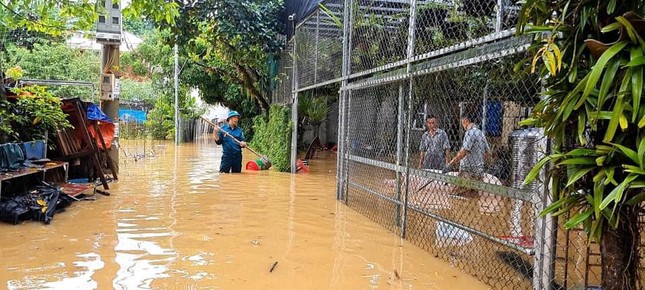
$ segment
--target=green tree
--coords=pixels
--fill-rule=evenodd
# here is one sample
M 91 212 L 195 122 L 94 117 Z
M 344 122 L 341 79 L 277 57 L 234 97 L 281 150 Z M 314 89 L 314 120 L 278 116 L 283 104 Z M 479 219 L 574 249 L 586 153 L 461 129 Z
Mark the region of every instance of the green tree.
M 261 112 L 254 99 L 250 98 L 244 94 L 242 87 L 236 84 L 231 84 L 224 80 L 218 74 L 209 74 L 199 68 L 198 70 L 191 70 L 185 74 L 189 76 L 184 79 L 186 84 L 192 87 L 198 88 L 201 94 L 202 100 L 210 104 L 220 104 L 238 112 L 244 117 L 240 120 L 240 126 L 243 128 L 246 139 L 252 139 L 253 133 L 251 123 L 252 118 Z
M 323 96 L 313 97 L 309 96 L 304 98 L 302 103 L 299 102 L 299 111 L 300 109 L 299 115 L 303 116 L 303 123 L 312 126 L 314 130 L 315 137 L 319 137 L 321 123 L 326 119 L 329 109 L 327 102 L 327 96 Z M 304 107 L 300 108 L 301 103 Z
M 133 101 L 143 101 L 150 104 L 154 104 L 148 115 L 148 120 L 145 124 L 146 129 L 154 139 L 165 139 L 174 137 L 174 87 L 172 81 L 174 77 L 174 52 L 168 40 L 172 33 L 168 30 L 155 30 L 146 35 L 143 43 L 135 50 L 124 55 L 120 69 L 127 78 L 123 80 L 123 99 Z M 189 95 L 190 89 L 194 87 L 195 78 L 202 77 L 206 74 L 188 60 L 185 55 L 180 55 L 180 64 L 181 68 L 179 76 L 180 80 L 179 95 L 180 117 L 184 119 L 192 119 L 197 118 L 203 114 L 204 110 L 196 105 L 195 99 Z
M 40 33 L 52 36 L 60 36 L 71 31 L 88 30 L 94 26 L 98 18 L 98 14 L 102 12 L 103 8 L 98 7 L 95 0 L 72 0 L 50 1 L 16 0 L 0 1 L 0 37 L 5 37 L 11 31 L 18 31 L 25 30 L 31 33 Z M 178 4 L 171 0 L 131 0 L 129 6 L 122 10 L 124 15 L 127 19 L 145 18 L 156 23 L 162 23 L 166 25 L 173 25 L 178 13 Z M 5 99 L 4 91 L 0 89 L 0 101 Z M 0 71 L 3 71 L 2 62 L 0 62 Z
M 231 84 L 226 81 L 218 74 L 210 73 L 187 56 L 188 51 L 180 49 L 179 61 L 180 65 L 180 87 L 184 90 L 191 88 L 197 88 L 201 95 L 202 100 L 210 104 L 221 104 L 239 112 L 245 117 L 241 119 L 240 125 L 245 131 L 245 136 L 249 139 L 253 137 L 252 117 L 258 114 L 259 110 L 254 100 L 245 95 L 242 88 L 236 84 Z M 123 55 L 121 63 L 121 70 L 130 78 L 140 80 L 151 80 L 155 92 L 161 92 L 172 89 L 172 84 L 168 82 L 174 78 L 174 63 L 172 47 L 172 35 L 170 30 L 155 30 L 154 32 L 147 34 L 143 43 L 134 51 Z M 193 108 L 193 113 L 186 112 L 189 115 L 199 112 L 199 108 Z M 173 102 L 172 98 L 167 100 Z M 172 95 L 172 91 L 167 92 Z
M 166 98 L 159 98 L 154 104 L 154 106 L 147 116 L 145 124 L 148 135 L 154 139 L 172 139 L 174 135 L 174 108 L 172 103 Z
M 148 135 L 154 139 L 173 139 L 175 130 L 174 123 L 174 92 L 169 90 L 161 93 L 155 101 L 153 107 L 150 111 L 144 124 L 148 133 Z M 204 113 L 204 109 L 196 107 L 195 98 L 191 97 L 187 88 L 181 88 L 179 93 L 180 99 L 180 107 L 179 105 L 180 118 L 189 120 L 198 118 Z
M 254 100 L 256 106 L 264 112 L 268 114 L 268 102 L 270 77 L 267 64 L 270 53 L 278 51 L 282 45 L 278 36 L 280 30 L 277 14 L 282 6 L 282 1 L 278 0 L 229 1 L 221 0 L 208 0 L 180 4 L 180 14 L 175 25 L 169 28 L 175 33 L 176 40 L 196 64 L 200 65 L 207 73 L 216 75 L 228 85 L 234 85 L 242 88 L 243 92 Z
M 155 27 L 154 28 L 154 23 L 146 19 L 138 18 L 126 18 L 123 22 L 123 30 L 130 32 L 138 36 L 143 36 L 154 31 Z
M 572 216 L 565 224 L 566 229 L 582 225 L 592 239 L 600 242 L 602 262 L 602 289 L 642 289 L 638 277 L 640 234 L 638 230 L 638 213 L 645 196 L 645 106 L 642 101 L 643 83 L 643 71 L 645 67 L 645 21 L 639 15 L 645 14 L 645 2 L 605 0 L 594 1 L 574 0 L 556 0 L 550 1 L 528 0 L 522 6 L 519 30 L 537 35 L 532 68 L 537 69 L 544 80 L 545 91 L 542 99 L 534 109 L 531 117 L 523 124 L 546 128 L 545 132 L 554 140 L 554 152 L 539 162 L 527 178 L 529 183 L 547 163 L 551 164 L 549 173 L 554 191 L 553 202 L 543 213 L 558 215 L 571 212 Z M 551 32 L 546 37 L 543 32 Z
M 0 1 L 0 27 L 10 30 L 24 28 L 30 31 L 42 32 L 49 35 L 60 35 L 68 31 L 83 30 L 90 30 L 95 24 L 103 8 L 96 5 L 96 1 L 90 0 L 70 0 L 48 1 L 16 0 L 10 1 Z M 173 24 L 178 13 L 176 1 L 158 0 L 132 0 L 128 6 L 122 10 L 125 17 L 132 18 L 138 18 L 145 17 L 158 23 Z
M 156 30 L 146 35 L 143 42 L 133 51 L 129 52 L 123 54 L 120 64 L 120 70 L 124 72 L 129 76 L 134 77 L 139 77 L 152 80 L 157 85 L 166 85 L 166 81 L 174 79 L 174 55 L 172 46 L 168 44 L 167 39 L 171 38 L 171 32 L 167 30 Z M 182 62 L 186 62 L 182 58 Z
M 23 79 L 55 80 L 82 81 L 94 83 L 98 85 L 99 71 L 99 58 L 98 53 L 91 51 L 83 51 L 70 48 L 64 44 L 47 44 L 33 43 L 33 49 L 29 49 L 10 44 L 6 47 L 8 51 L 4 55 L 2 62 L 9 66 L 20 66 L 23 70 Z M 96 95 L 96 91 L 92 88 L 73 86 L 49 86 L 48 92 L 56 96 L 68 98 L 71 97 L 80 97 L 84 99 L 91 99 Z
M 142 102 L 146 104 L 154 104 L 158 96 L 156 91 L 151 81 L 145 81 L 141 82 L 135 81 L 131 79 L 123 79 L 120 84 L 121 88 L 120 100 L 131 102 Z
M 25 48 L 30 50 L 33 49 L 36 43 L 44 45 L 52 45 L 61 44 L 64 42 L 64 38 L 61 36 L 56 36 L 48 35 L 42 32 L 38 32 L 30 31 L 24 27 L 7 31 L 5 36 L 4 30 L 0 29 L 0 36 L 4 36 L 6 44 L 12 44 L 22 48 Z M 2 47 L 0 47 L 0 51 L 5 49 Z

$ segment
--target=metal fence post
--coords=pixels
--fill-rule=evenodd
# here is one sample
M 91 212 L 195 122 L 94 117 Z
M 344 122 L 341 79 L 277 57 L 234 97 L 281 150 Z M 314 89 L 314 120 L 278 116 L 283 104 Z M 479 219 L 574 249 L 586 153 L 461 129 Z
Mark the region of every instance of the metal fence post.
M 405 142 L 405 165 L 406 169 L 405 176 L 406 180 L 405 185 L 402 220 L 401 227 L 401 235 L 404 239 L 406 235 L 406 219 L 408 203 L 409 184 L 410 166 L 410 132 L 412 128 L 413 102 L 413 78 L 411 74 L 412 68 L 412 60 L 414 56 L 415 46 L 415 30 L 417 17 L 417 0 L 410 0 L 410 24 L 408 30 L 408 40 L 406 60 L 407 61 L 406 72 L 409 81 L 408 86 L 408 105 L 407 120 L 406 122 L 407 126 Z
M 316 19 L 315 38 L 315 42 L 314 59 L 314 84 L 318 83 L 318 57 L 319 43 L 320 23 L 320 9 L 316 10 Z
M 348 129 L 346 128 L 345 133 L 344 146 L 345 148 L 343 152 L 343 158 L 345 158 L 345 167 L 343 171 L 344 175 L 344 193 L 345 191 L 344 200 L 345 204 L 348 204 L 349 188 L 349 167 L 350 169 L 349 162 L 349 155 L 351 151 L 348 147 L 350 143 Z M 352 90 L 346 92 L 346 113 L 345 126 L 350 127 L 346 124 L 349 122 L 351 115 L 351 108 Z
M 337 159 L 336 182 L 336 196 L 337 200 L 341 199 L 343 195 L 342 187 L 343 181 L 342 169 L 344 168 L 343 152 L 344 148 L 342 140 L 344 139 L 344 117 L 345 119 L 344 105 L 346 92 L 342 89 L 346 84 L 345 79 L 341 83 L 341 88 L 339 91 L 338 113 L 337 144 Z M 341 71 L 341 75 L 345 77 L 345 56 L 346 50 L 345 48 L 347 40 L 345 28 L 343 29 L 342 48 L 343 58 Z M 345 26 L 347 15 L 346 6 L 348 1 L 344 1 L 343 18 L 343 26 Z
M 343 158 L 344 147 L 343 143 L 345 131 L 344 129 L 345 113 L 345 105 L 346 91 L 342 88 L 347 85 L 347 80 L 343 79 L 341 83 L 341 88 L 339 91 L 338 114 L 337 143 L 337 156 L 336 185 L 336 196 L 337 200 L 341 200 L 343 195 L 343 176 L 342 171 L 345 166 L 344 157 Z M 341 74 L 344 79 L 346 76 L 346 54 L 347 36 L 346 29 L 343 28 L 342 51 L 343 59 L 341 65 Z M 348 16 L 347 13 L 347 0 L 344 1 L 343 18 L 343 26 L 346 25 Z
M 342 144 L 339 146 L 342 150 L 342 154 L 338 154 L 342 161 L 341 183 L 340 189 L 344 194 L 344 200 L 346 204 L 348 203 L 349 187 L 349 153 L 350 151 L 348 147 L 349 141 L 349 133 L 347 129 L 350 116 L 351 102 L 352 91 L 344 89 L 343 116 L 343 121 L 341 125 L 343 134 Z M 343 41 L 342 84 L 342 88 L 346 88 L 349 83 L 349 76 L 351 72 L 351 47 L 353 19 L 352 6 L 353 8 L 352 0 L 344 0 L 343 23 Z
M 497 0 L 497 7 L 495 23 L 495 32 L 498 33 L 502 31 L 503 22 L 504 12 L 504 5 L 503 7 L 504 0 Z
M 341 200 L 343 196 L 343 183 L 344 185 L 343 176 L 343 169 L 346 165 L 345 164 L 343 152 L 344 152 L 344 143 L 343 141 L 345 137 L 344 135 L 345 133 L 344 127 L 345 121 L 345 112 L 346 92 L 341 89 L 338 108 L 339 112 L 338 114 L 339 118 L 338 134 L 337 141 L 337 164 L 336 181 L 337 185 L 336 192 L 336 196 L 337 200 Z
M 291 173 L 295 175 L 297 168 L 296 161 L 297 161 L 298 123 L 298 63 L 297 36 L 297 32 L 294 28 L 293 47 L 293 61 L 292 68 L 293 66 L 292 81 L 292 129 L 291 152 Z
M 545 172 L 548 170 L 543 168 L 541 175 L 543 183 L 543 187 L 541 191 L 536 193 L 534 197 L 534 204 L 536 221 L 535 222 L 535 239 L 536 243 L 535 247 L 533 281 L 533 289 L 551 289 L 555 278 L 556 247 L 557 241 L 557 218 L 549 214 L 541 218 L 538 216 L 548 205 L 552 203 L 552 198 L 554 194 L 551 179 L 547 180 Z M 547 151 L 550 152 L 550 143 L 548 139 L 544 141 Z
M 402 160 L 404 152 L 403 144 L 404 128 L 404 111 L 405 95 L 403 85 L 404 84 L 400 83 L 398 93 L 397 120 L 397 133 L 396 156 L 396 181 L 397 185 L 396 192 L 396 200 L 400 203 L 402 202 L 401 196 L 403 183 L 402 182 L 402 173 L 399 169 L 402 164 Z M 400 227 L 401 223 L 401 215 L 400 217 L 401 209 L 401 205 L 402 204 L 397 204 L 395 214 L 395 224 Z

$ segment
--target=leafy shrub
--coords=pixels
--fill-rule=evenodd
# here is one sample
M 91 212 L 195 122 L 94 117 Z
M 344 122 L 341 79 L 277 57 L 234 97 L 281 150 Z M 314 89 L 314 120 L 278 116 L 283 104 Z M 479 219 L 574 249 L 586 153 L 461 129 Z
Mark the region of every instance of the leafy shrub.
M 174 108 L 172 104 L 160 97 L 155 103 L 154 108 L 150 111 L 144 124 L 149 135 L 154 139 L 172 139 L 174 135 Z
M 286 172 L 290 170 L 290 159 L 291 137 L 292 124 L 291 119 L 291 111 L 288 107 L 276 105 L 271 105 L 269 112 L 269 116 L 268 121 L 265 116 L 259 115 L 253 119 L 254 123 L 253 127 L 255 132 L 251 145 L 258 153 L 267 155 L 272 164 L 272 167 L 282 172 Z
M 20 142 L 24 142 L 38 140 L 47 140 L 47 134 L 55 132 L 58 127 L 72 127 L 66 118 L 67 116 L 61 109 L 61 103 L 59 98 L 55 97 L 43 87 L 39 86 L 25 86 L 27 87 L 11 89 L 17 96 L 14 101 L 0 101 L 0 134 L 8 137 L 9 141 Z

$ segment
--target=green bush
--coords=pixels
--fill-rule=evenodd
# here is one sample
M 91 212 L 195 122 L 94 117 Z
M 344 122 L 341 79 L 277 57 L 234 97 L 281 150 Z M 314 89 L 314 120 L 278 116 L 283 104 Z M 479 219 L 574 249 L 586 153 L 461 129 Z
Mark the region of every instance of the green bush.
M 13 101 L 0 101 L 0 135 L 5 135 L 10 141 L 19 142 L 25 142 L 37 140 L 44 140 L 48 139 L 47 134 L 55 132 L 57 128 L 72 127 L 66 117 L 67 115 L 61 110 L 61 102 L 59 98 L 55 97 L 42 86 L 25 86 L 25 87 L 11 89 L 18 97 Z M 53 144 L 50 139 L 48 143 Z
M 144 124 L 150 137 L 154 139 L 162 140 L 167 139 L 174 139 L 174 106 L 170 102 L 160 97 L 155 103 L 154 108 L 150 111 Z
M 6 48 L 7 52 L 3 54 L 3 62 L 9 66 L 19 66 L 23 72 L 22 79 L 29 79 L 60 80 L 84 81 L 94 83 L 98 83 L 100 72 L 99 65 L 100 61 L 99 54 L 91 51 L 82 51 L 71 48 L 64 44 L 35 44 L 33 49 L 29 49 L 16 46 L 12 44 L 7 44 Z M 73 86 L 50 86 L 46 89 L 55 96 L 63 98 L 79 97 L 85 100 L 91 100 L 95 95 L 92 88 Z
M 255 132 L 254 137 L 251 143 L 252 147 L 261 154 L 266 154 L 272 163 L 272 167 L 282 172 L 286 172 L 290 170 L 291 129 L 292 131 L 291 111 L 288 107 L 276 105 L 271 105 L 269 112 L 269 116 L 268 120 L 262 115 L 258 116 L 253 119 L 254 123 L 253 127 Z

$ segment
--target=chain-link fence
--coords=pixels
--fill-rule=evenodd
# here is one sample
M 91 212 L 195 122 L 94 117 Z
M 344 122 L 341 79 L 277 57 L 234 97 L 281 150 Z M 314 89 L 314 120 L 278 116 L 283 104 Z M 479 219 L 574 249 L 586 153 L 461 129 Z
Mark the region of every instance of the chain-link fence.
M 337 82 L 342 75 L 341 67 L 343 58 L 342 40 L 342 36 L 343 29 L 341 20 L 343 17 L 343 1 L 338 0 L 326 1 L 324 10 L 319 9 L 313 13 L 304 21 L 297 25 L 295 36 L 295 56 L 297 61 L 298 73 L 298 87 L 303 88 L 333 82 Z
M 293 68 L 292 47 L 290 43 L 283 51 L 279 56 L 278 66 L 279 66 L 277 77 L 276 86 L 275 90 L 273 91 L 271 103 L 275 104 L 290 104 L 292 97 L 292 87 L 293 85 L 292 80 Z
M 537 161 L 550 152 L 550 144 L 541 129 L 520 128 L 519 122 L 528 116 L 539 99 L 541 82 L 537 75 L 527 73 L 526 52 L 531 42 L 530 37 L 515 37 L 514 28 L 520 7 L 508 0 L 436 0 L 432 1 L 376 0 L 323 1 L 320 9 L 298 24 L 292 44 L 295 49 L 293 71 L 287 58 L 281 70 L 295 73 L 295 80 L 284 81 L 288 73 L 283 74 L 282 100 L 294 100 L 297 107 L 299 96 L 318 95 L 320 89 L 333 84 L 341 88 L 337 104 L 338 141 L 339 146 L 337 198 L 381 225 L 498 289 L 592 289 L 600 285 L 600 266 L 599 245 L 589 242 L 582 229 L 564 230 L 563 222 L 567 218 L 540 217 L 539 213 L 550 203 L 551 194 L 544 172 L 539 173 L 536 182 L 526 185 L 523 181 Z

